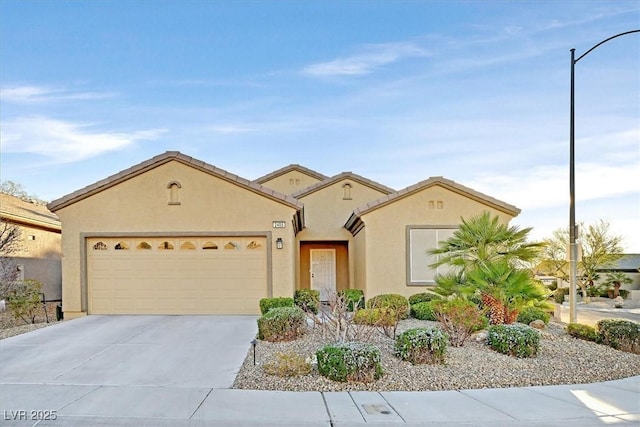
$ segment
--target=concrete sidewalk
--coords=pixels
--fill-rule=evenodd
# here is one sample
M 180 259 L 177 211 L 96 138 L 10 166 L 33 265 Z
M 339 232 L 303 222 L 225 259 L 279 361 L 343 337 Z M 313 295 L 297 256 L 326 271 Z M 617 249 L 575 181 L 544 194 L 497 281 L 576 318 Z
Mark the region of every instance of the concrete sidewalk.
M 352 426 L 373 423 L 380 425 L 537 426 L 577 426 L 632 425 L 640 423 L 640 377 L 594 384 L 478 390 L 411 392 L 287 392 L 240 390 L 229 389 L 255 334 L 255 316 L 89 316 L 0 341 L 0 425 L 37 426 L 314 426 Z

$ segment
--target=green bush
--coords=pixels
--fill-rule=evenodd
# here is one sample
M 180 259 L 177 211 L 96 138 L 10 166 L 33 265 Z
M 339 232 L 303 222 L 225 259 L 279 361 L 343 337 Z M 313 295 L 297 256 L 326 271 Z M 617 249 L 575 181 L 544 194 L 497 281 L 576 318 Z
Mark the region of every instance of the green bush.
M 569 295 L 570 288 L 566 287 L 562 287 L 564 288 L 558 288 L 553 292 L 555 302 L 559 304 L 563 304 L 565 295 Z
M 532 306 L 528 306 L 523 309 L 519 314 L 517 320 L 519 322 L 528 325 L 535 320 L 542 320 L 546 325 L 550 321 L 551 315 L 546 311 L 540 308 Z
M 35 323 L 35 319 L 37 312 L 41 307 L 42 302 L 41 297 L 42 287 L 42 283 L 36 280 L 25 280 L 15 284 L 11 289 L 7 297 L 7 304 L 15 319 L 20 319 L 29 324 Z
M 403 360 L 407 360 L 413 364 L 439 364 L 444 362 L 448 340 L 448 335 L 438 328 L 413 328 L 402 333 L 397 337 L 394 348 L 395 354 Z
M 285 297 L 278 297 L 274 298 L 264 298 L 259 301 L 260 310 L 262 315 L 266 314 L 270 310 L 274 308 L 281 307 L 295 307 L 295 303 L 293 298 Z
M 317 314 L 319 309 L 320 303 L 320 293 L 318 290 L 306 289 L 299 289 L 294 292 L 294 304 L 300 308 L 305 312 L 310 313 Z
M 316 352 L 318 370 L 320 374 L 334 381 L 344 382 L 348 381 L 359 382 L 371 382 L 380 378 L 383 374 L 381 363 L 381 354 L 379 349 L 371 344 L 356 342 L 344 342 L 324 346 Z
M 596 342 L 598 339 L 598 335 L 596 329 L 593 327 L 588 325 L 573 323 L 569 323 L 566 328 L 567 333 L 571 336 L 585 340 L 590 341 Z
M 367 301 L 366 306 L 368 308 L 387 308 L 393 310 L 397 314 L 399 318 L 407 318 L 409 314 L 409 304 L 407 298 L 401 295 L 395 294 L 384 294 L 375 296 Z
M 412 306 L 418 303 L 425 302 L 442 299 L 441 295 L 431 292 L 423 292 L 411 295 L 408 299 L 409 304 Z
M 357 309 L 361 309 L 365 307 L 365 303 L 364 294 L 362 290 L 358 289 L 347 289 L 339 292 L 339 296 L 343 297 L 347 304 L 347 308 L 351 313 Z
M 258 338 L 262 340 L 271 341 L 289 341 L 297 338 L 305 333 L 306 319 L 304 312 L 298 307 L 274 307 L 258 319 Z
M 619 292 L 619 297 L 620 295 L 623 299 L 627 299 L 629 295 L 629 291 L 625 289 L 620 289 Z
M 433 300 L 435 301 L 421 302 L 411 305 L 411 316 L 417 319 L 422 320 L 436 321 L 435 313 L 433 308 L 438 304 L 438 300 Z
M 448 334 L 451 344 L 456 347 L 462 346 L 468 337 L 474 332 L 484 329 L 488 326 L 489 320 L 477 306 L 472 302 L 462 298 L 456 298 L 451 300 L 443 301 L 435 306 L 434 311 L 436 319 L 440 322 L 442 329 Z
M 620 319 L 603 319 L 597 322 L 596 327 L 598 334 L 598 341 L 613 348 L 623 351 L 640 354 L 640 323 L 628 320 Z
M 392 310 L 384 308 L 369 308 L 367 309 L 363 309 L 356 311 L 353 317 L 353 322 L 356 324 L 386 327 L 390 327 L 394 326 L 397 320 L 395 314 Z
M 540 335 L 535 329 L 523 324 L 515 323 L 513 324 L 490 325 L 488 329 L 488 343 L 491 348 L 501 353 L 522 358 L 535 356 L 539 348 Z

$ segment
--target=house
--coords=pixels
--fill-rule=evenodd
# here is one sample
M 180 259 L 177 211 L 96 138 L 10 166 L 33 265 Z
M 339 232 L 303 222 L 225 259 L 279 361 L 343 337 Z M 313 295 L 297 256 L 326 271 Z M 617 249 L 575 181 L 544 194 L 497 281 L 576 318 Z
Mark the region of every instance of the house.
M 58 301 L 62 298 L 61 248 L 61 225 L 57 216 L 48 210 L 46 206 L 21 199 L 11 195 L 0 193 L 0 220 L 4 223 L 17 226 L 20 231 L 20 241 L 18 251 L 10 255 L 11 264 L 18 270 L 17 278 L 36 280 L 43 284 L 43 290 L 46 301 Z
M 441 177 L 434 177 L 397 191 L 349 171 L 329 177 L 299 165 L 290 165 L 252 181 L 243 178 L 178 152 L 167 152 L 52 202 L 47 206 L 61 218 L 63 230 L 63 309 L 67 318 L 90 314 L 146 313 L 169 314 L 258 314 L 260 298 L 275 296 L 291 296 L 296 288 L 318 289 L 325 300 L 330 292 L 353 288 L 362 289 L 367 297 L 382 293 L 414 294 L 433 284 L 436 272 L 428 266 L 433 261 L 425 252 L 453 233 L 462 218 L 488 211 L 507 222 L 520 212 L 515 207 Z
M 606 278 L 607 273 L 622 272 L 633 281 L 631 283 L 622 285 L 621 289 L 632 291 L 636 291 L 640 290 L 640 254 L 623 254 L 613 265 L 607 268 L 598 268 L 596 271 L 601 274 L 598 283 L 602 283 L 606 281 L 607 277 Z

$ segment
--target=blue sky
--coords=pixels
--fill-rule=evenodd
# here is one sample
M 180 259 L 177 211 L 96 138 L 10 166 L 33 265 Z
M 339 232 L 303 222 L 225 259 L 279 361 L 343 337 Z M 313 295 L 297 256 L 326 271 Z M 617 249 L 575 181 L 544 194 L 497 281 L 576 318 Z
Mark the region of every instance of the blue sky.
M 431 176 L 443 176 L 522 208 L 513 224 L 535 228 L 531 236 L 539 239 L 568 224 L 568 165 L 570 48 L 581 54 L 600 41 L 621 32 L 640 28 L 640 4 L 636 1 L 406 1 L 133 1 L 58 1 L 0 0 L 0 104 L 1 138 L 0 179 L 16 181 L 41 198 L 53 200 L 166 151 L 177 150 L 251 180 L 294 162 L 331 176 L 349 170 L 399 190 Z M 607 220 L 615 233 L 624 235 L 626 251 L 640 252 L 640 34 L 612 39 L 576 64 L 576 209 L 578 221 Z

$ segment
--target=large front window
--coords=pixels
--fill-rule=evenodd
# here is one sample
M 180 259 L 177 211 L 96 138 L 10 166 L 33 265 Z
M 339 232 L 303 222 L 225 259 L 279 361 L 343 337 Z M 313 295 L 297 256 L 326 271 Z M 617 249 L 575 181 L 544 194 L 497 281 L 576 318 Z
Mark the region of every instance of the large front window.
M 440 226 L 407 226 L 407 285 L 431 285 L 435 284 L 435 278 L 438 274 L 442 274 L 449 271 L 449 266 L 446 265 L 435 268 L 429 266 L 437 261 L 437 257 L 433 255 L 428 254 L 427 251 L 438 247 L 438 243 L 451 237 L 456 230 L 457 226 L 444 227 Z

